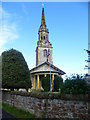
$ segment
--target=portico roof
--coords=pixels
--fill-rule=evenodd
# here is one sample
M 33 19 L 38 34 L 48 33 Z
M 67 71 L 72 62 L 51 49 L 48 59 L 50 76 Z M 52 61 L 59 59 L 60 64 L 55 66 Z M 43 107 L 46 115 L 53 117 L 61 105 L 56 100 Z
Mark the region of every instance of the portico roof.
M 40 73 L 50 73 L 51 70 L 51 73 L 59 73 L 57 74 L 62 75 L 66 74 L 66 73 L 58 68 L 52 64 L 48 62 L 45 62 L 31 69 L 30 72 L 31 74 Z

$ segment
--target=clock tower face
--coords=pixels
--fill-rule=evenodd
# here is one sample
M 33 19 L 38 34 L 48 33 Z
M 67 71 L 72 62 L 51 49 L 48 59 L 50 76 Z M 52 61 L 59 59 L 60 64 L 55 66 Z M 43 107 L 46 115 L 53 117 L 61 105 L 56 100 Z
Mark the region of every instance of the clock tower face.
M 45 40 L 42 42 L 46 45 L 47 44 L 47 40 Z

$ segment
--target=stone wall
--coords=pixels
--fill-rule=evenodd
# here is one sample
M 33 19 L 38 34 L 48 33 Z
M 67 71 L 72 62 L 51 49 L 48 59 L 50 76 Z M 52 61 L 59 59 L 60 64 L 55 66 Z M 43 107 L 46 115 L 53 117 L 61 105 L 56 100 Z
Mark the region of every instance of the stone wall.
M 60 118 L 67 119 L 65 118 L 71 119 L 69 118 L 76 119 L 74 118 L 81 120 L 85 120 L 90 119 L 89 112 L 89 110 L 90 106 L 89 101 L 71 100 L 53 99 L 47 99 L 41 98 L 41 99 L 34 97 L 32 97 L 28 95 L 27 96 L 25 95 L 20 95 L 12 94 L 9 92 L 3 92 L 2 95 L 2 99 L 4 103 L 7 103 L 16 107 L 30 112 L 36 114 L 36 116 L 43 118 Z

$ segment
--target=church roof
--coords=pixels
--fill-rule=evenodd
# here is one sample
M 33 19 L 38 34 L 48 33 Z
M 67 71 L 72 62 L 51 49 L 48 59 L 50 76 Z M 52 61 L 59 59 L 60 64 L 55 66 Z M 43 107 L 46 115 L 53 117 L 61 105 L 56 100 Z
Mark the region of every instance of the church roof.
M 30 73 L 36 73 L 40 72 L 38 73 L 46 72 L 50 72 L 51 69 L 51 73 L 59 73 L 57 74 L 62 75 L 66 74 L 66 73 L 58 68 L 52 64 L 48 62 L 45 62 L 37 66 L 30 70 Z M 46 64 L 47 67 L 45 67 Z

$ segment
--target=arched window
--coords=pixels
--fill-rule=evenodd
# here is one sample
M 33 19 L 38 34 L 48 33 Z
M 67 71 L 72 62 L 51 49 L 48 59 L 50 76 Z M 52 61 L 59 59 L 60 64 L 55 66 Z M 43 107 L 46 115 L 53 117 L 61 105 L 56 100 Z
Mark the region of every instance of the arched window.
M 44 49 L 44 57 L 47 57 L 47 51 L 48 50 Z
M 44 35 L 44 39 L 45 41 L 45 37 Z
M 42 41 L 42 37 L 41 35 L 41 39 Z

